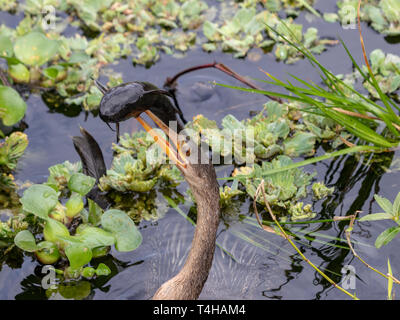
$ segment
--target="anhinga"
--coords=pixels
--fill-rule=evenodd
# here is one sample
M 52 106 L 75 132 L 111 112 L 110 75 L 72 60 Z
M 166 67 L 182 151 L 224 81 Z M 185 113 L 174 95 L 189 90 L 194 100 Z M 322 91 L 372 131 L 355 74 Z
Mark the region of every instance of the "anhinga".
M 138 121 L 143 125 L 146 131 L 150 132 L 155 140 L 169 157 L 173 160 L 189 185 L 195 199 L 197 206 L 197 223 L 195 232 L 191 247 L 186 261 L 183 267 L 177 275 L 163 284 L 154 295 L 153 299 L 166 299 L 170 300 L 185 299 L 194 299 L 198 298 L 207 279 L 212 262 L 215 249 L 217 229 L 219 224 L 220 210 L 219 203 L 220 199 L 218 182 L 217 182 L 215 170 L 209 158 L 201 156 L 201 152 L 198 152 L 198 156 L 195 163 L 191 163 L 180 150 L 179 144 L 176 143 L 177 151 L 171 148 L 171 145 L 155 132 L 151 133 L 151 127 L 142 119 L 138 117 Z M 147 110 L 145 112 L 164 132 L 173 141 L 177 141 L 176 133 L 169 128 L 157 117 L 152 112 Z M 199 162 L 206 159 L 209 160 L 204 163 Z
M 219 187 L 214 168 L 209 157 L 201 157 L 201 148 L 197 146 L 197 161 L 191 161 L 188 152 L 183 153 L 178 141 L 178 133 L 168 127 L 169 121 L 176 120 L 177 111 L 168 100 L 165 92 L 150 84 L 139 82 L 132 82 L 108 90 L 103 87 L 104 94 L 100 107 L 101 117 L 104 121 L 118 123 L 132 117 L 136 118 L 151 135 L 165 153 L 175 164 L 182 173 L 194 196 L 197 206 L 197 225 L 189 254 L 184 265 L 178 274 L 163 284 L 154 295 L 152 299 L 164 299 L 173 300 L 194 299 L 198 298 L 207 279 L 212 264 L 216 242 L 216 236 L 219 223 L 220 213 L 219 200 L 220 202 Z M 164 132 L 175 145 L 176 150 L 144 120 L 139 117 L 142 112 L 146 113 Z M 86 161 L 80 152 L 82 162 Z

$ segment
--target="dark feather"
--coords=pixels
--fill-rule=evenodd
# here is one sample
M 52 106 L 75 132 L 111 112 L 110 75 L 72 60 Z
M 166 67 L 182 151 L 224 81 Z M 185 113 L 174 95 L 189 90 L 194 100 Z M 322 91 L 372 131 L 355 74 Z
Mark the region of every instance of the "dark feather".
M 97 183 L 101 177 L 106 174 L 106 168 L 103 155 L 101 150 L 98 144 L 94 138 L 84 129 L 80 128 L 81 133 L 83 137 L 77 136 L 72 137 L 73 143 L 75 148 L 81 159 L 83 173 L 96 179 Z M 108 208 L 110 203 L 107 198 L 107 196 L 103 193 L 101 191 L 96 183 L 92 190 L 87 194 L 88 198 L 94 201 L 104 210 Z
M 106 174 L 106 168 L 103 155 L 101 150 L 98 144 L 94 138 L 84 129 L 80 128 L 82 136 L 75 136 L 72 138 L 74 146 L 81 159 L 82 165 L 83 173 L 94 178 L 98 181 L 102 176 Z

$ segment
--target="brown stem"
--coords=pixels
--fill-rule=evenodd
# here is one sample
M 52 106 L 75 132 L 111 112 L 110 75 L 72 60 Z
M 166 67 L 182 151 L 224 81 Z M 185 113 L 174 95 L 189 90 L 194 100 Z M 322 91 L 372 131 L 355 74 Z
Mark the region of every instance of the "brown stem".
M 359 0 L 357 8 L 357 18 L 359 35 L 362 49 L 364 59 L 367 67 L 371 74 L 373 74 L 369 63 L 368 60 L 364 43 L 364 40 L 362 34 L 360 11 L 361 9 L 361 0 Z
M 215 67 L 216 63 L 215 61 L 214 63 L 201 65 L 192 67 L 184 70 L 178 73 L 173 77 L 172 78 L 168 77 L 167 78 L 163 86 L 172 87 L 178 78 L 183 75 L 190 72 L 198 70 L 207 68 L 211 68 Z
M 178 73 L 173 77 L 172 78 L 168 77 L 163 85 L 172 88 L 179 77 L 187 73 L 198 70 L 208 68 L 214 68 L 219 70 L 240 81 L 249 87 L 256 90 L 262 90 L 262 89 L 253 84 L 237 73 L 223 64 L 215 62 L 213 63 L 195 66 L 184 70 Z M 279 98 L 270 96 L 266 94 L 263 94 L 266 96 L 270 99 L 276 101 L 282 104 L 282 100 Z
M 345 232 L 348 245 L 354 256 L 358 259 L 367 267 L 387 279 L 391 278 L 396 284 L 400 284 L 400 281 L 392 275 L 388 274 L 386 274 L 386 275 L 373 267 L 366 262 L 357 254 L 352 245 L 351 240 L 351 234 L 357 214 L 360 211 L 358 211 L 353 215 L 349 216 L 351 219 L 348 229 L 347 228 Z
M 8 80 L 6 75 L 2 69 L 0 67 L 0 79 L 3 85 L 11 87 L 9 86 L 11 86 Z

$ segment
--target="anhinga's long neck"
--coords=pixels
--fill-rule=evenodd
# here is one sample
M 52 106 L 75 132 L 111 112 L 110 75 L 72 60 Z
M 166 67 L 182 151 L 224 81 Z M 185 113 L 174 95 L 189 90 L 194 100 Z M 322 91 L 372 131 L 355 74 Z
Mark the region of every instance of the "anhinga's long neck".
M 197 205 L 197 225 L 189 254 L 185 264 L 180 273 L 187 277 L 185 280 L 191 284 L 191 289 L 196 298 L 200 295 L 202 289 L 207 279 L 212 262 L 215 249 L 216 235 L 219 223 L 219 217 L 220 213 L 219 208 L 219 191 L 218 186 L 207 186 L 203 185 L 200 193 L 192 189 Z
M 215 249 L 216 235 L 219 223 L 219 217 L 220 213 L 219 206 L 219 187 L 216 178 L 214 168 L 212 172 L 208 172 L 201 181 L 192 182 L 188 181 L 197 204 L 197 224 L 191 248 L 184 266 L 176 276 L 163 284 L 152 299 L 197 299 L 200 294 L 207 279 L 212 262 Z

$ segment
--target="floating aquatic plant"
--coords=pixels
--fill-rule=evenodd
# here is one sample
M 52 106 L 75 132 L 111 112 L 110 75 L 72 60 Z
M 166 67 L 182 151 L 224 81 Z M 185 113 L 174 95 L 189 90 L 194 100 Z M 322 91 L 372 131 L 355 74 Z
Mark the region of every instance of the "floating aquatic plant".
M 244 57 L 250 49 L 254 47 L 267 48 L 277 43 L 275 54 L 277 59 L 291 63 L 303 57 L 300 53 L 292 48 L 273 33 L 268 32 L 266 38 L 265 29 L 265 22 L 272 28 L 275 28 L 283 32 L 287 33 L 283 28 L 282 22 L 276 14 L 269 11 L 264 11 L 257 13 L 255 7 L 248 8 L 244 7 L 237 11 L 233 18 L 219 26 L 218 24 L 207 21 L 203 24 L 203 33 L 210 42 L 203 44 L 203 49 L 207 51 L 213 51 L 217 49 L 217 45 L 221 42 L 222 50 L 229 51 L 233 51 L 235 57 Z M 303 34 L 302 29 L 302 25 L 293 23 L 292 18 L 284 21 L 295 35 L 298 41 L 304 41 L 306 47 L 315 53 L 320 53 L 326 49 L 325 44 L 335 44 L 330 40 L 320 40 L 317 34 L 317 29 L 311 27 Z
M 381 90 L 384 94 L 396 94 L 400 87 L 400 58 L 398 55 L 390 54 L 386 54 L 380 49 L 376 49 L 371 52 L 370 57 L 371 69 L 376 79 L 380 86 Z M 364 86 L 372 96 L 374 99 L 380 99 L 380 96 L 373 84 L 371 84 L 370 77 L 363 79 L 359 72 L 356 71 L 350 74 L 346 74 L 344 78 L 348 84 L 353 85 L 356 81 L 361 80 Z M 362 67 L 363 72 L 368 75 L 368 70 L 366 66 Z
M 28 145 L 28 139 L 26 133 L 17 132 L 13 132 L 0 143 L 0 204 L 2 208 L 8 208 L 15 211 L 19 206 L 18 196 L 16 192 L 17 188 L 12 173 L 16 168 L 18 161 L 23 154 Z
M 42 65 L 55 56 L 58 51 L 58 45 L 57 41 L 52 40 L 46 37 L 43 33 L 37 32 L 32 32 L 20 37 L 18 37 L 14 45 L 14 53 L 16 58 L 20 61 L 26 65 L 31 66 L 40 66 Z
M 32 224 L 28 229 L 20 231 L 15 235 L 14 242 L 18 247 L 28 252 L 34 252 L 38 259 L 45 264 L 53 264 L 62 259 L 69 260 L 69 266 L 64 271 L 65 277 L 77 277 L 81 276 L 90 277 L 93 270 L 84 268 L 93 258 L 101 253 L 105 254 L 109 251 L 103 249 L 114 245 L 118 251 L 132 251 L 140 245 L 142 238 L 133 221 L 121 210 L 111 209 L 105 212 L 92 202 L 89 205 L 89 211 L 84 210 L 83 197 L 94 187 L 95 179 L 80 173 L 74 173 L 69 176 L 67 183 L 70 194 L 69 198 L 63 205 L 59 200 L 60 192 L 47 185 L 33 185 L 24 191 L 21 201 L 23 211 L 26 217 L 30 215 L 37 217 L 43 234 L 44 241 L 37 243 L 37 235 L 31 232 Z M 70 226 L 71 220 L 81 218 L 82 223 L 75 229 L 75 235 L 71 234 Z M 97 272 L 93 272 L 99 274 L 105 274 L 101 270 Z M 62 169 L 61 165 L 56 169 Z
M 295 42 L 277 31 L 269 28 L 270 32 L 275 32 L 294 48 L 303 54 L 310 62 L 313 67 L 319 70 L 324 87 L 312 82 L 308 82 L 296 76 L 289 75 L 298 82 L 297 86 L 290 81 L 285 82 L 270 74 L 266 73 L 270 80 L 264 82 L 286 89 L 288 93 L 273 92 L 262 90 L 258 90 L 222 85 L 226 87 L 264 94 L 287 99 L 290 101 L 300 102 L 310 107 L 302 110 L 329 118 L 363 141 L 370 143 L 379 148 L 390 148 L 396 146 L 399 141 L 400 118 L 395 111 L 400 109 L 394 100 L 389 97 L 383 92 L 372 71 L 368 67 L 368 73 L 364 73 L 353 57 L 344 43 L 342 42 L 344 48 L 354 66 L 364 79 L 375 89 L 384 105 L 383 107 L 376 102 L 363 95 L 339 77 L 335 75 L 321 64 L 309 49 L 305 47 L 302 43 Z M 377 133 L 374 129 L 378 126 L 377 120 L 384 123 L 394 138 Z
M 69 161 L 65 161 L 65 162 L 61 164 L 57 164 L 53 166 L 49 167 L 49 176 L 47 182 L 48 185 L 57 190 L 61 191 L 67 187 L 68 182 L 73 174 L 78 173 L 82 171 L 82 167 L 81 162 L 71 163 Z
M 400 9 L 400 3 L 396 0 L 369 0 L 361 9 L 360 16 L 361 20 L 370 23 L 375 30 L 386 35 L 395 36 L 400 34 L 400 19 L 399 15 Z M 349 25 L 349 23 L 355 23 L 357 16 L 357 12 L 358 0 L 341 0 L 337 2 L 339 19 L 343 25 Z
M 0 116 L 5 126 L 11 126 L 15 124 L 21 120 L 25 114 L 26 108 L 26 104 L 17 91 L 10 87 L 6 86 L 0 85 Z
M 100 188 L 104 191 L 116 190 L 122 192 L 130 191 L 143 192 L 147 192 L 151 190 L 159 180 L 174 183 L 181 179 L 179 171 L 176 167 L 165 163 L 166 158 L 159 147 L 147 133 L 141 132 L 136 132 L 131 135 L 126 134 L 122 136 L 120 144 L 113 147 L 118 153 L 114 158 L 111 167 L 107 172 L 107 175 L 100 179 Z
M 25 133 L 18 132 L 14 132 L 9 136 L 4 139 L 4 142 L 0 143 L 0 166 L 5 167 L 10 171 L 15 169 L 19 159 L 23 154 L 28 145 L 28 139 Z
M 4 222 L 0 222 L 0 240 L 4 242 L 5 241 L 9 242 L 13 241 L 14 237 L 21 231 L 26 230 L 29 226 L 27 221 L 25 219 L 25 215 L 21 214 L 17 215 L 12 215 L 8 220 Z
M 240 122 L 232 115 L 227 115 L 221 122 L 222 130 L 218 127 L 215 121 L 208 119 L 201 115 L 196 116 L 186 127 L 200 133 L 205 141 L 212 147 L 213 151 L 224 157 L 231 156 L 236 163 L 240 164 L 246 162 L 246 150 L 247 152 L 248 162 L 269 159 L 277 155 L 285 154 L 291 157 L 309 156 L 314 154 L 317 142 L 326 142 L 331 141 L 336 147 L 343 143 L 340 139 L 341 130 L 334 121 L 326 120 L 321 116 L 301 112 L 301 104 L 280 104 L 276 102 L 267 102 L 262 110 L 254 117 Z M 298 113 L 293 119 L 293 112 Z M 253 149 L 254 155 L 249 151 Z M 248 134 L 253 131 L 253 135 Z
M 334 192 L 334 187 L 329 188 L 324 184 L 320 182 L 317 182 L 313 184 L 312 189 L 314 197 L 319 200 L 326 197 L 330 195 Z
M 309 205 L 304 205 L 299 201 L 308 195 L 307 189 L 314 175 L 307 174 L 297 169 L 284 171 L 269 175 L 269 172 L 294 164 L 290 157 L 309 156 L 314 154 L 317 147 L 318 142 L 330 142 L 335 148 L 342 143 L 341 139 L 342 129 L 338 128 L 335 122 L 315 114 L 302 113 L 300 104 L 280 104 L 276 102 L 267 102 L 262 111 L 252 118 L 242 121 L 237 120 L 234 116 L 228 115 L 222 120 L 220 129 L 215 121 L 210 120 L 201 115 L 194 117 L 193 121 L 187 124 L 186 128 L 201 134 L 203 140 L 209 144 L 213 152 L 225 158 L 232 157 L 235 164 L 251 163 L 256 162 L 251 166 L 242 166 L 235 169 L 232 177 L 241 183 L 250 197 L 254 197 L 256 190 L 262 179 L 265 179 L 266 190 L 268 201 L 273 205 L 281 207 L 281 210 L 294 220 L 308 218 L 315 216 Z M 333 188 L 327 188 L 323 183 L 314 183 L 312 188 L 317 199 L 322 199 L 333 192 Z M 242 192 L 236 188 L 232 194 L 230 188 L 226 187 L 220 192 L 225 206 L 231 198 L 227 195 L 236 196 Z M 254 151 L 254 156 L 250 151 L 250 158 L 245 152 L 250 150 Z M 191 137 L 194 141 L 200 137 Z M 247 132 L 255 133 L 249 136 Z M 262 197 L 257 200 L 262 202 Z
M 54 0 L 48 1 L 30 0 L 23 4 L 15 3 L 12 7 L 25 13 L 25 17 L 20 22 L 16 29 L 0 26 L 0 57 L 7 60 L 9 75 L 14 83 L 34 83 L 47 88 L 55 88 L 58 94 L 69 104 L 81 105 L 87 110 L 95 110 L 101 97 L 99 91 L 94 88 L 91 77 L 98 78 L 99 69 L 123 57 L 132 55 L 133 62 L 149 66 L 160 58 L 160 51 L 170 54 L 184 52 L 197 45 L 202 45 L 205 50 L 214 51 L 220 43 L 223 50 L 233 51 L 236 56 L 244 56 L 251 47 L 267 48 L 277 42 L 276 57 L 287 62 L 292 62 L 302 57 L 270 33 L 265 32 L 264 21 L 268 21 L 279 29 L 278 11 L 284 10 L 292 17 L 296 15 L 299 9 L 305 8 L 318 15 L 312 8 L 312 1 L 247 1 L 242 4 L 231 1 L 220 5 L 221 15 L 233 18 L 218 20 L 207 18 L 214 15 L 217 9 L 201 0 L 180 1 L 174 0 L 164 1 L 162 5 L 156 1 L 141 0 L 124 3 L 113 0 L 101 1 L 70 1 Z M 286 20 L 299 35 L 313 52 L 321 52 L 328 40 L 319 40 L 315 29 L 310 28 L 302 35 L 301 26 Z M 68 19 L 62 18 L 58 15 L 54 17 L 54 27 L 44 30 L 42 15 L 48 5 L 70 15 Z M 67 37 L 63 33 L 68 24 L 89 31 L 94 32 L 99 36 L 91 39 L 77 33 Z M 3 0 L 0 5 L 6 9 L 11 9 L 9 1 Z M 259 2 L 268 10 L 260 11 Z
M 113 200 L 113 208 L 119 209 L 124 211 L 134 221 L 138 223 L 143 220 L 151 221 L 155 221 L 163 217 L 168 210 L 167 206 L 159 197 L 158 193 L 155 188 L 150 191 L 148 192 L 134 192 L 125 193 L 119 192 L 111 192 L 107 195 Z
M 288 209 L 288 200 L 296 201 L 307 196 L 306 188 L 315 174 L 307 174 L 298 169 L 295 169 L 284 172 L 270 175 L 264 178 L 266 188 L 267 200 L 273 205 L 277 205 Z M 235 172 L 234 176 L 238 176 L 238 179 L 246 188 L 247 193 L 252 197 L 254 197 L 257 188 L 264 176 L 263 172 L 267 172 L 273 169 L 283 167 L 291 164 L 292 160 L 288 156 L 281 155 L 269 162 L 264 162 L 260 165 L 256 164 L 250 169 L 246 177 L 241 170 Z M 257 201 L 264 202 L 261 198 Z

